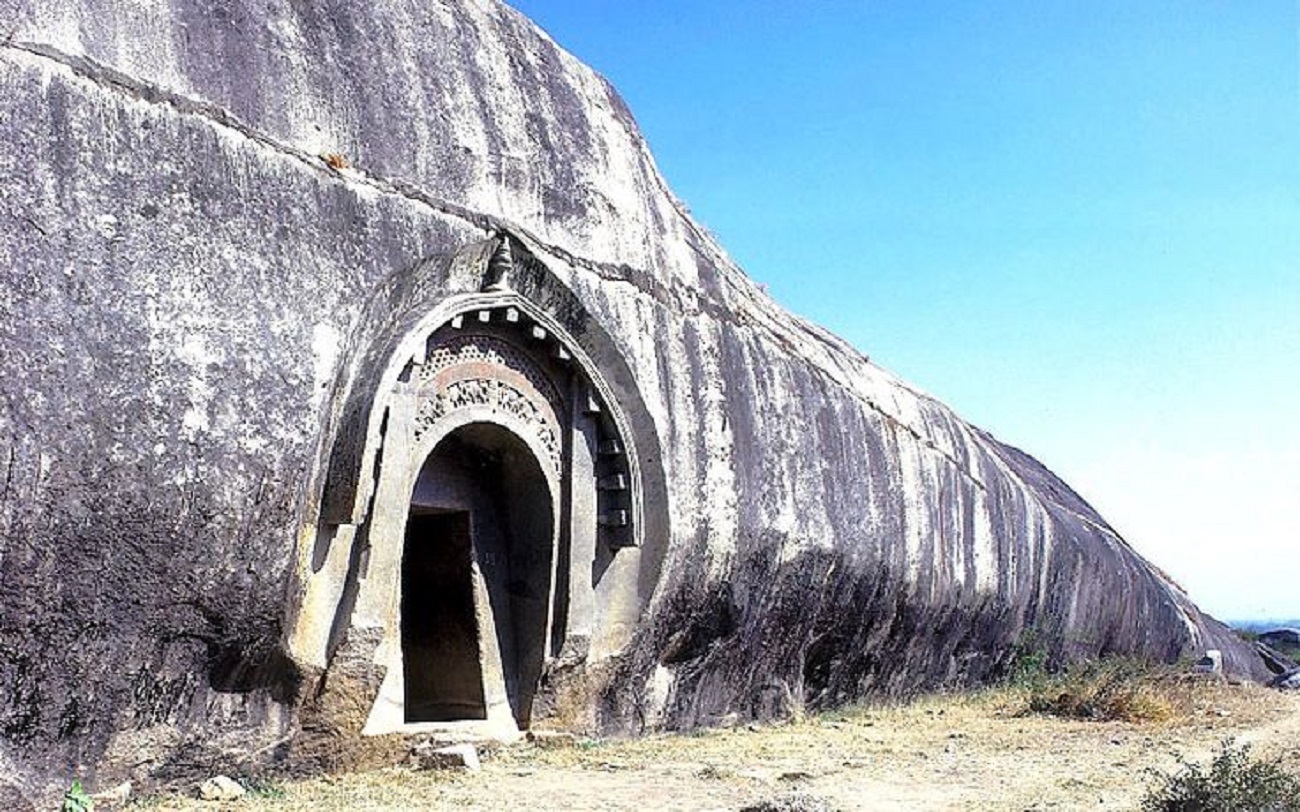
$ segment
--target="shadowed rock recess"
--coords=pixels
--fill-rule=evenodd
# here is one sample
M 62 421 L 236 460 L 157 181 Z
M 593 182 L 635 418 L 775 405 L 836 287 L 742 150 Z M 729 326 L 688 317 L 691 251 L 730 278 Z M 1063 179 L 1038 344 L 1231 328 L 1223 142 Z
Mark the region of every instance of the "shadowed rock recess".
M 822 330 L 784 312 L 750 282 L 668 191 L 629 112 L 611 87 L 511 8 L 486 0 L 348 2 L 8 1 L 0 28 L 0 797 L 42 800 L 79 775 L 93 791 L 122 781 L 179 782 L 235 769 L 329 769 L 395 757 L 416 733 L 441 739 L 513 738 L 532 726 L 619 734 L 772 718 L 874 696 L 977 683 L 1005 672 L 1017 649 L 1040 648 L 1059 660 L 1125 652 L 1167 660 L 1219 647 L 1231 672 L 1259 674 L 1254 656 L 1131 549 L 1085 502 L 1035 460 L 976 429 Z

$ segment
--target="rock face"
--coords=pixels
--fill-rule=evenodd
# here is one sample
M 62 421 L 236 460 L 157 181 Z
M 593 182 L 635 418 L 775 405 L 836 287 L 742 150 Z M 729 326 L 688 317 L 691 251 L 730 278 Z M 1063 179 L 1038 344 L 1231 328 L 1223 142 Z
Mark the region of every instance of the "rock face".
M 874 694 L 899 694 L 993 678 L 1029 646 L 1066 659 L 1125 652 L 1167 659 L 1219 648 L 1228 672 L 1260 674 L 1255 657 L 1131 549 L 1088 505 L 1035 460 L 972 427 L 825 332 L 785 313 L 749 282 L 667 191 L 630 114 L 612 89 L 513 10 L 489 0 L 356 3 L 10 1 L 0 34 L 0 786 L 0 797 L 44 798 L 80 775 L 92 789 L 122 782 L 196 781 L 222 768 L 283 764 L 328 767 L 413 728 L 507 738 L 532 724 L 621 733 L 778 716 Z
M 1290 628 L 1280 628 L 1258 634 L 1258 641 L 1273 648 L 1283 650 L 1300 649 L 1300 629 Z

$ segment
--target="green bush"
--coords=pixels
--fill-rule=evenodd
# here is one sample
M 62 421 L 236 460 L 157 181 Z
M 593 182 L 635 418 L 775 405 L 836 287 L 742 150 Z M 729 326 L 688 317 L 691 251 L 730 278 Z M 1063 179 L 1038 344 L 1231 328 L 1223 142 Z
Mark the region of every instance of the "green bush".
M 1041 643 L 1038 633 L 1033 630 L 1027 630 L 1014 644 L 1004 680 L 1007 685 L 1014 688 L 1032 689 L 1041 686 L 1049 677 L 1049 655 L 1045 646 Z
M 74 779 L 70 787 L 65 793 L 61 807 L 61 812 L 93 812 L 94 803 L 84 789 L 79 779 Z
M 265 776 L 257 776 L 243 773 L 236 779 L 249 795 L 256 797 L 274 800 L 284 799 L 287 795 L 285 788 L 277 782 Z
M 1174 774 L 1161 776 L 1161 783 L 1147 794 L 1142 803 L 1142 812 L 1300 812 L 1300 778 L 1284 770 L 1277 761 L 1254 760 L 1249 756 L 1249 746 L 1234 747 L 1232 741 L 1226 741 L 1208 768 L 1180 759 L 1181 769 Z

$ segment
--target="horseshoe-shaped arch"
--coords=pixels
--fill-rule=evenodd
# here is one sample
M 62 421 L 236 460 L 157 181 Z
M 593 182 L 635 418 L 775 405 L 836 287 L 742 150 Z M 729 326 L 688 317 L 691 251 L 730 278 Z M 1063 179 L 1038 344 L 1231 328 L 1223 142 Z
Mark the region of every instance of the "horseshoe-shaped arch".
M 446 261 L 426 264 L 378 294 L 369 316 L 379 323 L 356 357 L 321 478 L 314 522 L 306 522 L 299 552 L 299 585 L 289 604 L 287 646 L 294 659 L 328 673 L 337 660 L 369 666 L 374 699 L 364 730 L 376 734 L 431 723 L 479 724 L 500 731 L 527 728 L 538 677 L 547 667 L 611 655 L 626 642 L 657 579 L 668 528 L 657 436 L 628 365 L 612 339 L 524 238 L 506 234 L 466 247 Z M 420 646 L 441 646 L 442 633 L 417 640 L 416 615 L 474 627 L 474 643 L 460 640 L 462 667 L 449 678 L 454 687 L 414 688 L 439 682 L 414 662 Z M 460 594 L 457 606 L 416 606 L 409 594 Z M 461 588 L 438 582 L 416 587 L 421 572 L 442 573 L 460 571 Z M 446 651 L 426 661 L 449 662 Z M 419 550 L 442 550 L 442 558 Z

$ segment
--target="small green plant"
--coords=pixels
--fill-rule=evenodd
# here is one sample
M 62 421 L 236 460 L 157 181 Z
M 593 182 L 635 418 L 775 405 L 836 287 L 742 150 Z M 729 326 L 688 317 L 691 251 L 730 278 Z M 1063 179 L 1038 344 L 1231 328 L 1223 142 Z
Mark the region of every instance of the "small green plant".
M 287 795 L 285 788 L 280 784 L 264 776 L 255 776 L 243 774 L 238 777 L 238 782 L 250 796 L 272 800 L 284 799 Z
M 61 812 L 92 812 L 94 808 L 93 801 L 82 785 L 80 779 L 74 779 L 69 789 L 65 792 L 61 807 Z
M 1029 629 L 1022 634 L 1013 646 L 1011 659 L 1007 669 L 1005 680 L 1007 684 L 1013 687 L 1031 689 L 1040 685 L 1049 678 L 1049 656 L 1047 648 L 1042 644 L 1037 630 Z
M 1222 744 L 1220 750 L 1208 767 L 1180 759 L 1181 768 L 1172 775 L 1159 774 L 1161 783 L 1148 792 L 1142 801 L 1141 812 L 1300 812 L 1300 778 L 1284 770 L 1277 760 L 1255 760 L 1250 757 L 1248 745 L 1236 746 L 1229 740 Z

